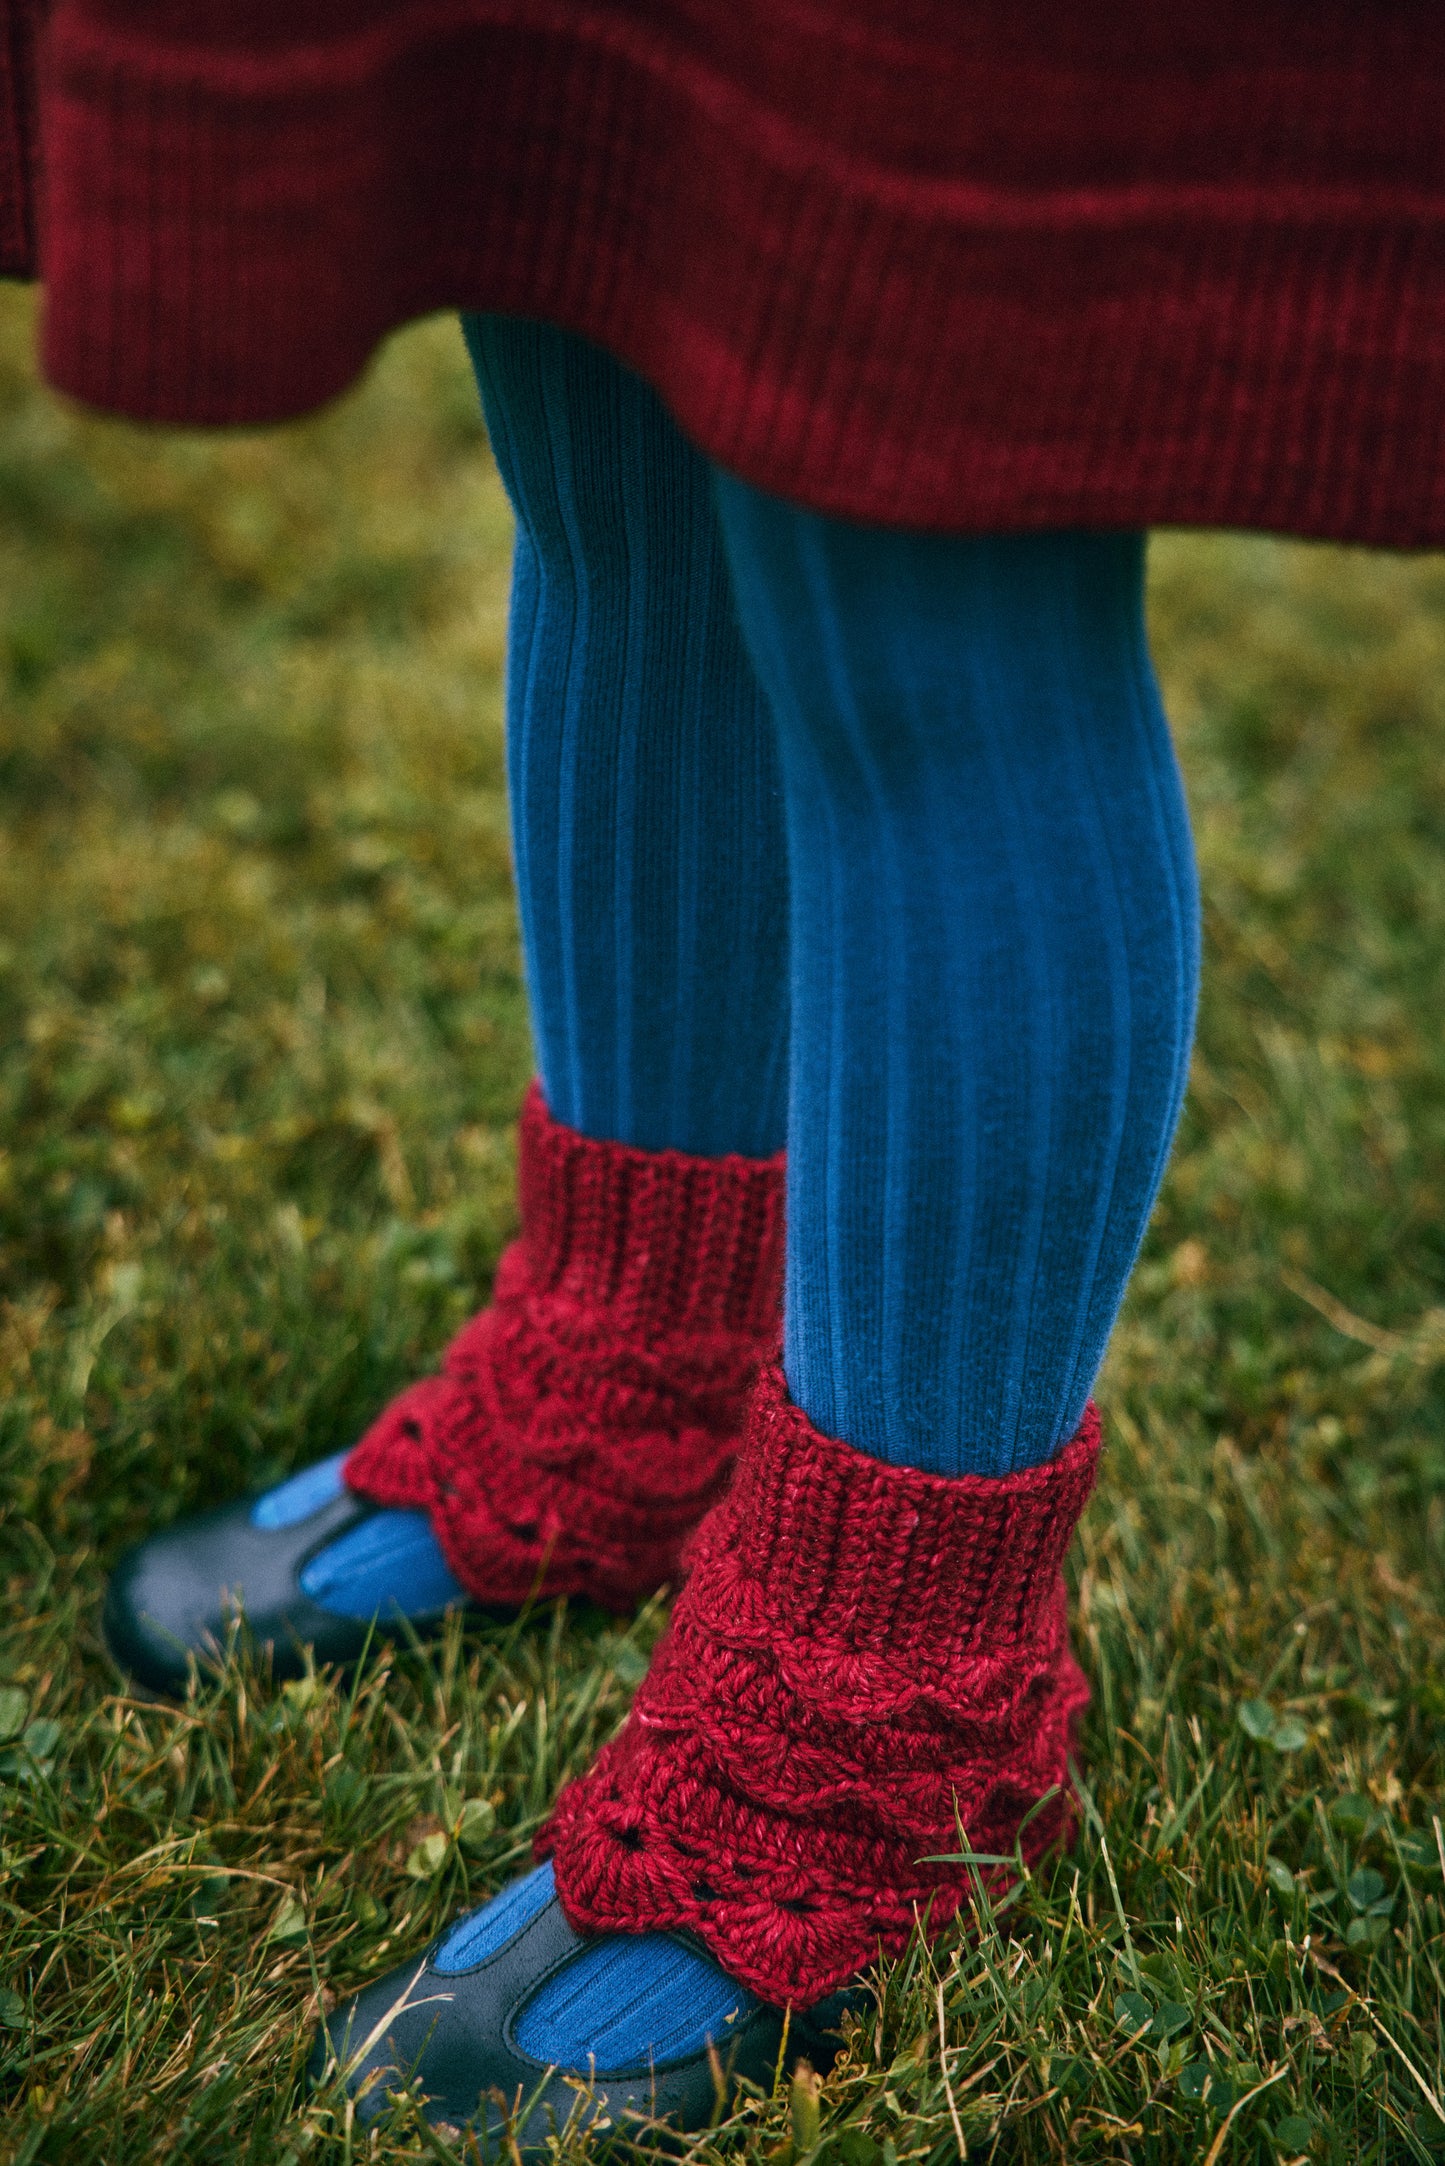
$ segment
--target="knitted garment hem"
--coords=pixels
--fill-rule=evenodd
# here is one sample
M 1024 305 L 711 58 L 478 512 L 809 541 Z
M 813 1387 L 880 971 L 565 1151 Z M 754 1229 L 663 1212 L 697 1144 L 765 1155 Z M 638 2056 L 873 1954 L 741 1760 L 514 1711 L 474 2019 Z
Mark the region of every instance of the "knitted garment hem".
M 961 1848 L 1035 1861 L 1073 1829 L 1068 1763 L 1074 1726 L 1089 1692 L 1069 1646 L 1062 1561 L 1094 1481 L 1101 1432 L 1095 1407 L 1053 1462 L 1009 1476 L 948 1479 L 885 1465 L 816 1431 L 790 1399 L 773 1365 L 759 1377 L 736 1481 L 688 1547 L 689 1578 L 626 1724 L 585 1775 L 565 1788 L 536 1848 L 553 1859 L 563 1908 L 578 1932 L 691 1930 L 730 1974 L 770 2003 L 810 2006 L 879 1956 L 899 1952 L 922 1914 L 936 1930 L 973 1897 L 972 1868 L 948 1862 Z M 990 1868 L 984 1882 L 1000 1886 L 1010 1869 Z
M 394 325 L 444 306 L 538 317 L 593 338 L 649 378 L 696 445 L 764 492 L 868 523 L 967 533 L 1170 524 L 1244 526 L 1402 546 L 1445 543 L 1445 257 L 1441 251 L 1445 18 L 1432 9 L 1369 10 L 1223 0 L 1187 24 L 1135 0 L 1086 25 L 1060 0 L 970 9 L 924 0 L 894 16 L 849 0 L 783 10 L 750 0 L 723 11 L 696 0 L 383 0 L 219 1 L 136 11 L 111 0 L 0 1 L 0 230 L 7 267 L 44 276 L 46 372 L 71 396 L 139 418 L 189 423 L 259 422 L 303 412 L 343 390 Z M 39 100 L 32 127 L 28 39 L 39 22 Z
M 554 1120 L 534 1085 L 518 1130 L 522 1235 L 501 1258 L 492 1302 L 451 1343 L 440 1374 L 409 1387 L 383 1413 L 346 1459 L 346 1484 L 380 1505 L 425 1509 L 450 1569 L 477 1600 L 515 1606 L 534 1595 L 585 1595 L 621 1611 L 678 1574 L 682 1542 L 721 1493 L 732 1469 L 748 1393 L 760 1363 L 777 1347 L 782 1257 L 783 1159 L 697 1158 L 590 1139 Z

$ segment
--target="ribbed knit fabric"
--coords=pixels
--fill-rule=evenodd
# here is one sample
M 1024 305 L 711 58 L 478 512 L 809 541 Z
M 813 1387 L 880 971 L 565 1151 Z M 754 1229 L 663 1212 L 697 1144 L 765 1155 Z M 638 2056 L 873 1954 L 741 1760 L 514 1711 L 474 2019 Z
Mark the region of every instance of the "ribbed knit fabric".
M 466 1601 L 466 1593 L 448 1568 L 424 1512 L 384 1508 L 308 1555 L 297 1577 L 303 1593 L 320 1608 L 333 1614 L 364 1619 L 429 1618 Z M 295 1526 L 328 1507 L 344 1490 L 345 1449 L 294 1474 L 256 1499 L 249 1514 L 251 1526 L 272 1531 Z
M 782 1163 L 644 1152 L 584 1137 L 553 1119 L 534 1088 L 521 1121 L 519 1179 L 522 1232 L 499 1264 L 492 1304 L 460 1332 L 439 1375 L 411 1386 L 386 1410 L 347 1458 L 347 1484 L 384 1506 L 424 1508 L 456 1579 L 484 1603 L 516 1604 L 534 1593 L 583 1595 L 622 1609 L 676 1574 L 682 1541 L 724 1487 L 732 1466 L 747 1394 L 760 1362 L 776 1348 L 782 1240 Z
M 730 2026 L 755 2005 L 751 1994 L 695 1949 L 664 1934 L 607 1935 L 589 1942 L 573 1961 L 547 1978 L 516 2016 L 513 2032 L 520 2050 L 536 2061 L 602 2077 L 701 2052 L 710 2039 L 725 2054 Z
M 382 1509 L 310 1556 L 297 1576 L 302 1592 L 324 1612 L 361 1619 L 432 1618 L 451 1606 L 465 1604 L 466 1592 L 447 1565 L 426 1514 L 419 1510 Z
M 785 1360 L 792 1395 L 821 1429 L 891 1461 L 945 1474 L 1002 1473 L 1046 1459 L 1077 1429 L 1158 1187 L 1186 1081 L 1199 964 L 1196 885 L 1186 806 L 1145 640 L 1141 539 L 1083 534 L 973 541 L 872 531 L 798 511 L 724 476 L 718 491 L 744 631 L 778 720 L 787 810 L 791 896 L 792 1015 Z
M 39 128 L 20 71 L 0 157 L 39 194 L 46 364 L 54 383 L 87 402 L 167 422 L 270 421 L 335 395 L 395 323 L 447 305 L 552 320 L 598 341 L 653 381 L 693 442 L 764 490 L 860 521 L 971 532 L 1174 524 L 1252 525 L 1396 544 L 1445 543 L 1445 260 L 1438 238 L 1445 187 L 1445 11 L 1417 0 L 1217 0 L 1188 12 L 1140 0 L 1087 10 L 1072 0 L 809 0 L 612 0 L 594 7 L 539 0 L 246 0 L 0 0 L 13 51 L 43 14 Z M 27 260 L 25 205 L 0 205 L 11 270 Z
M 433 1967 L 444 1975 L 455 1974 L 486 1961 L 514 1939 L 553 1897 L 554 1883 L 550 1865 L 543 1864 L 513 1882 L 486 1903 L 453 1923 L 433 1958 Z
M 588 1942 L 572 1959 L 540 1982 L 517 2013 L 513 2034 L 521 2051 L 538 2062 L 597 2076 L 645 2067 L 701 2050 L 708 2038 L 726 2039 L 728 2024 L 753 2007 L 752 1997 L 699 1951 L 663 1934 L 603 1936 Z M 516 1937 L 554 1894 L 553 1869 L 547 1862 L 507 1887 L 484 1906 L 454 1924 L 432 1959 L 434 1969 L 443 1975 L 460 1973 L 489 1959 Z
M 768 1157 L 784 1144 L 787 1064 L 786 854 L 773 726 L 739 636 L 708 469 L 643 382 L 598 349 L 544 324 L 471 317 L 465 327 L 498 463 L 517 515 L 507 674 L 508 766 L 518 893 L 537 1063 L 552 1113 L 587 1134 L 655 1150 Z
M 817 1432 L 790 1400 L 773 1367 L 760 1378 L 735 1483 L 693 1539 L 688 1581 L 627 1722 L 587 1774 L 565 1789 L 537 1847 L 552 1857 L 564 1911 L 579 1932 L 691 1930 L 731 1975 L 766 2000 L 808 2006 L 884 1952 L 898 1952 L 925 1905 L 936 1929 L 971 1897 L 970 1868 L 927 1860 L 958 1854 L 960 1828 L 974 1852 L 1035 1859 L 1069 1827 L 1069 1733 L 1088 1691 L 1069 1650 L 1060 1566 L 1094 1479 L 1100 1425 L 1090 1407 L 1078 1435 L 1050 1465 L 1001 1479 L 946 1480 L 881 1464 Z

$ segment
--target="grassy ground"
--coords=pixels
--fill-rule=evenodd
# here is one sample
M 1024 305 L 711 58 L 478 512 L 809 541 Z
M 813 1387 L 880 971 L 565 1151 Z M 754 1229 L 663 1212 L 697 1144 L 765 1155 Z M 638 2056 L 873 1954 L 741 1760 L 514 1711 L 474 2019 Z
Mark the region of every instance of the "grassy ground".
M 105 1565 L 142 1528 L 334 1449 L 477 1305 L 511 1218 L 511 1114 L 529 1065 L 507 870 L 498 717 L 507 527 L 453 328 L 433 324 L 397 341 L 358 395 L 304 429 L 230 442 L 148 436 L 73 416 L 33 386 L 26 298 L 0 308 L 0 1505 L 0 2161 L 339 2162 L 470 2155 L 401 2107 L 374 2143 L 299 2080 L 319 1997 L 370 1978 L 513 1873 L 558 1784 L 620 1719 L 661 1621 L 546 1611 L 511 1631 L 459 1630 L 438 1657 L 383 1652 L 350 1691 L 323 1677 L 279 1690 L 238 1666 L 172 1713 L 127 1700 L 96 1638 Z M 1104 1380 L 1113 1447 L 1076 1556 L 1079 1641 L 1094 1683 L 1083 1838 L 983 1930 L 904 1959 L 822 2092 L 788 2077 L 692 2155 L 866 2166 L 933 2160 L 1427 2160 L 1445 2151 L 1441 1815 L 1445 1801 L 1445 566 L 1231 539 L 1168 538 L 1152 560 L 1156 643 L 1198 818 L 1207 905 L 1208 987 L 1186 1128 Z M 450 1839 L 466 1799 L 491 1802 L 495 1826 L 472 1848 Z

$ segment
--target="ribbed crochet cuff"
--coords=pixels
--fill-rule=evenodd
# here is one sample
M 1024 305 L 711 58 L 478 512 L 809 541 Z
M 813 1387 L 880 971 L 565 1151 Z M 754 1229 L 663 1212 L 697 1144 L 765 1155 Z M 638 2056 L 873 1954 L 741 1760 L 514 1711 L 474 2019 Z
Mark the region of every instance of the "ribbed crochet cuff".
M 723 1332 L 764 1339 L 777 1331 L 783 1268 L 783 1154 L 760 1160 L 731 1155 L 713 1159 L 674 1151 L 653 1152 L 590 1138 L 553 1118 L 537 1083 L 528 1092 L 519 1127 L 519 1192 L 523 1231 L 519 1245 L 534 1295 L 577 1300 L 594 1311 L 606 1310 L 628 1337 L 649 1340 L 679 1332 Z
M 774 1620 L 780 1633 L 892 1657 L 905 1666 L 948 1667 L 960 1652 L 993 1649 L 1031 1636 L 1056 1589 L 1059 1569 L 1095 1479 L 1101 1433 L 1098 1411 L 1091 1401 L 1077 1433 L 1050 1462 L 1003 1477 L 944 1477 L 881 1462 L 818 1431 L 791 1399 L 776 1367 L 760 1375 L 751 1409 L 750 1447 L 736 1474 L 732 1509 L 750 1528 L 744 1570 L 751 1598 Z M 721 1529 L 700 1529 L 690 1561 L 698 1572 Z
M 533 1593 L 580 1594 L 621 1609 L 677 1575 L 682 1543 L 727 1484 L 752 1381 L 780 1338 L 783 1160 L 707 1159 L 589 1139 L 554 1119 L 534 1087 L 523 1111 L 519 1151 L 523 1232 L 500 1259 L 491 1303 L 451 1342 L 441 1374 L 413 1385 L 386 1408 L 345 1462 L 347 1484 L 379 1504 L 425 1509 L 456 1578 L 483 1603 L 521 1603 Z

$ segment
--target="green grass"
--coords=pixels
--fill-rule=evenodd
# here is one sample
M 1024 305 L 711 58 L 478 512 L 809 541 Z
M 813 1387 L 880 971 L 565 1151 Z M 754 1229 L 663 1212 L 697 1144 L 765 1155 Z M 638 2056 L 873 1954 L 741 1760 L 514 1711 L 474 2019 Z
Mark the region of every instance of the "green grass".
M 0 2160 L 316 2163 L 471 2156 L 401 2105 L 375 2143 L 299 2080 L 319 1999 L 371 1978 L 515 1871 L 557 1786 L 620 1720 L 662 1620 L 547 1610 L 509 1631 L 459 1629 L 438 1655 L 383 1651 L 351 1689 L 323 1677 L 279 1690 L 239 1665 L 169 1713 L 126 1698 L 96 1636 L 105 1565 L 140 1529 L 334 1449 L 478 1304 L 511 1221 L 512 1115 L 530 1064 L 509 885 L 498 716 L 508 530 L 454 328 L 429 324 L 394 342 L 357 395 L 304 428 L 228 441 L 149 435 L 76 416 L 33 385 L 26 297 L 0 309 L 0 1510 Z M 1186 1126 L 1102 1387 L 1112 1444 L 1076 1557 L 1078 1640 L 1093 1682 L 1082 1837 L 997 1916 L 893 1967 L 822 2096 L 790 2074 L 690 2155 L 863 2166 L 956 2156 L 1003 2161 L 1425 2161 L 1445 2153 L 1441 1819 L 1445 1788 L 1445 565 L 1250 540 L 1172 537 L 1153 551 L 1155 639 L 1199 825 L 1207 913 L 1208 983 Z M 496 1808 L 492 1829 L 466 1846 L 448 1836 L 472 1798 Z

